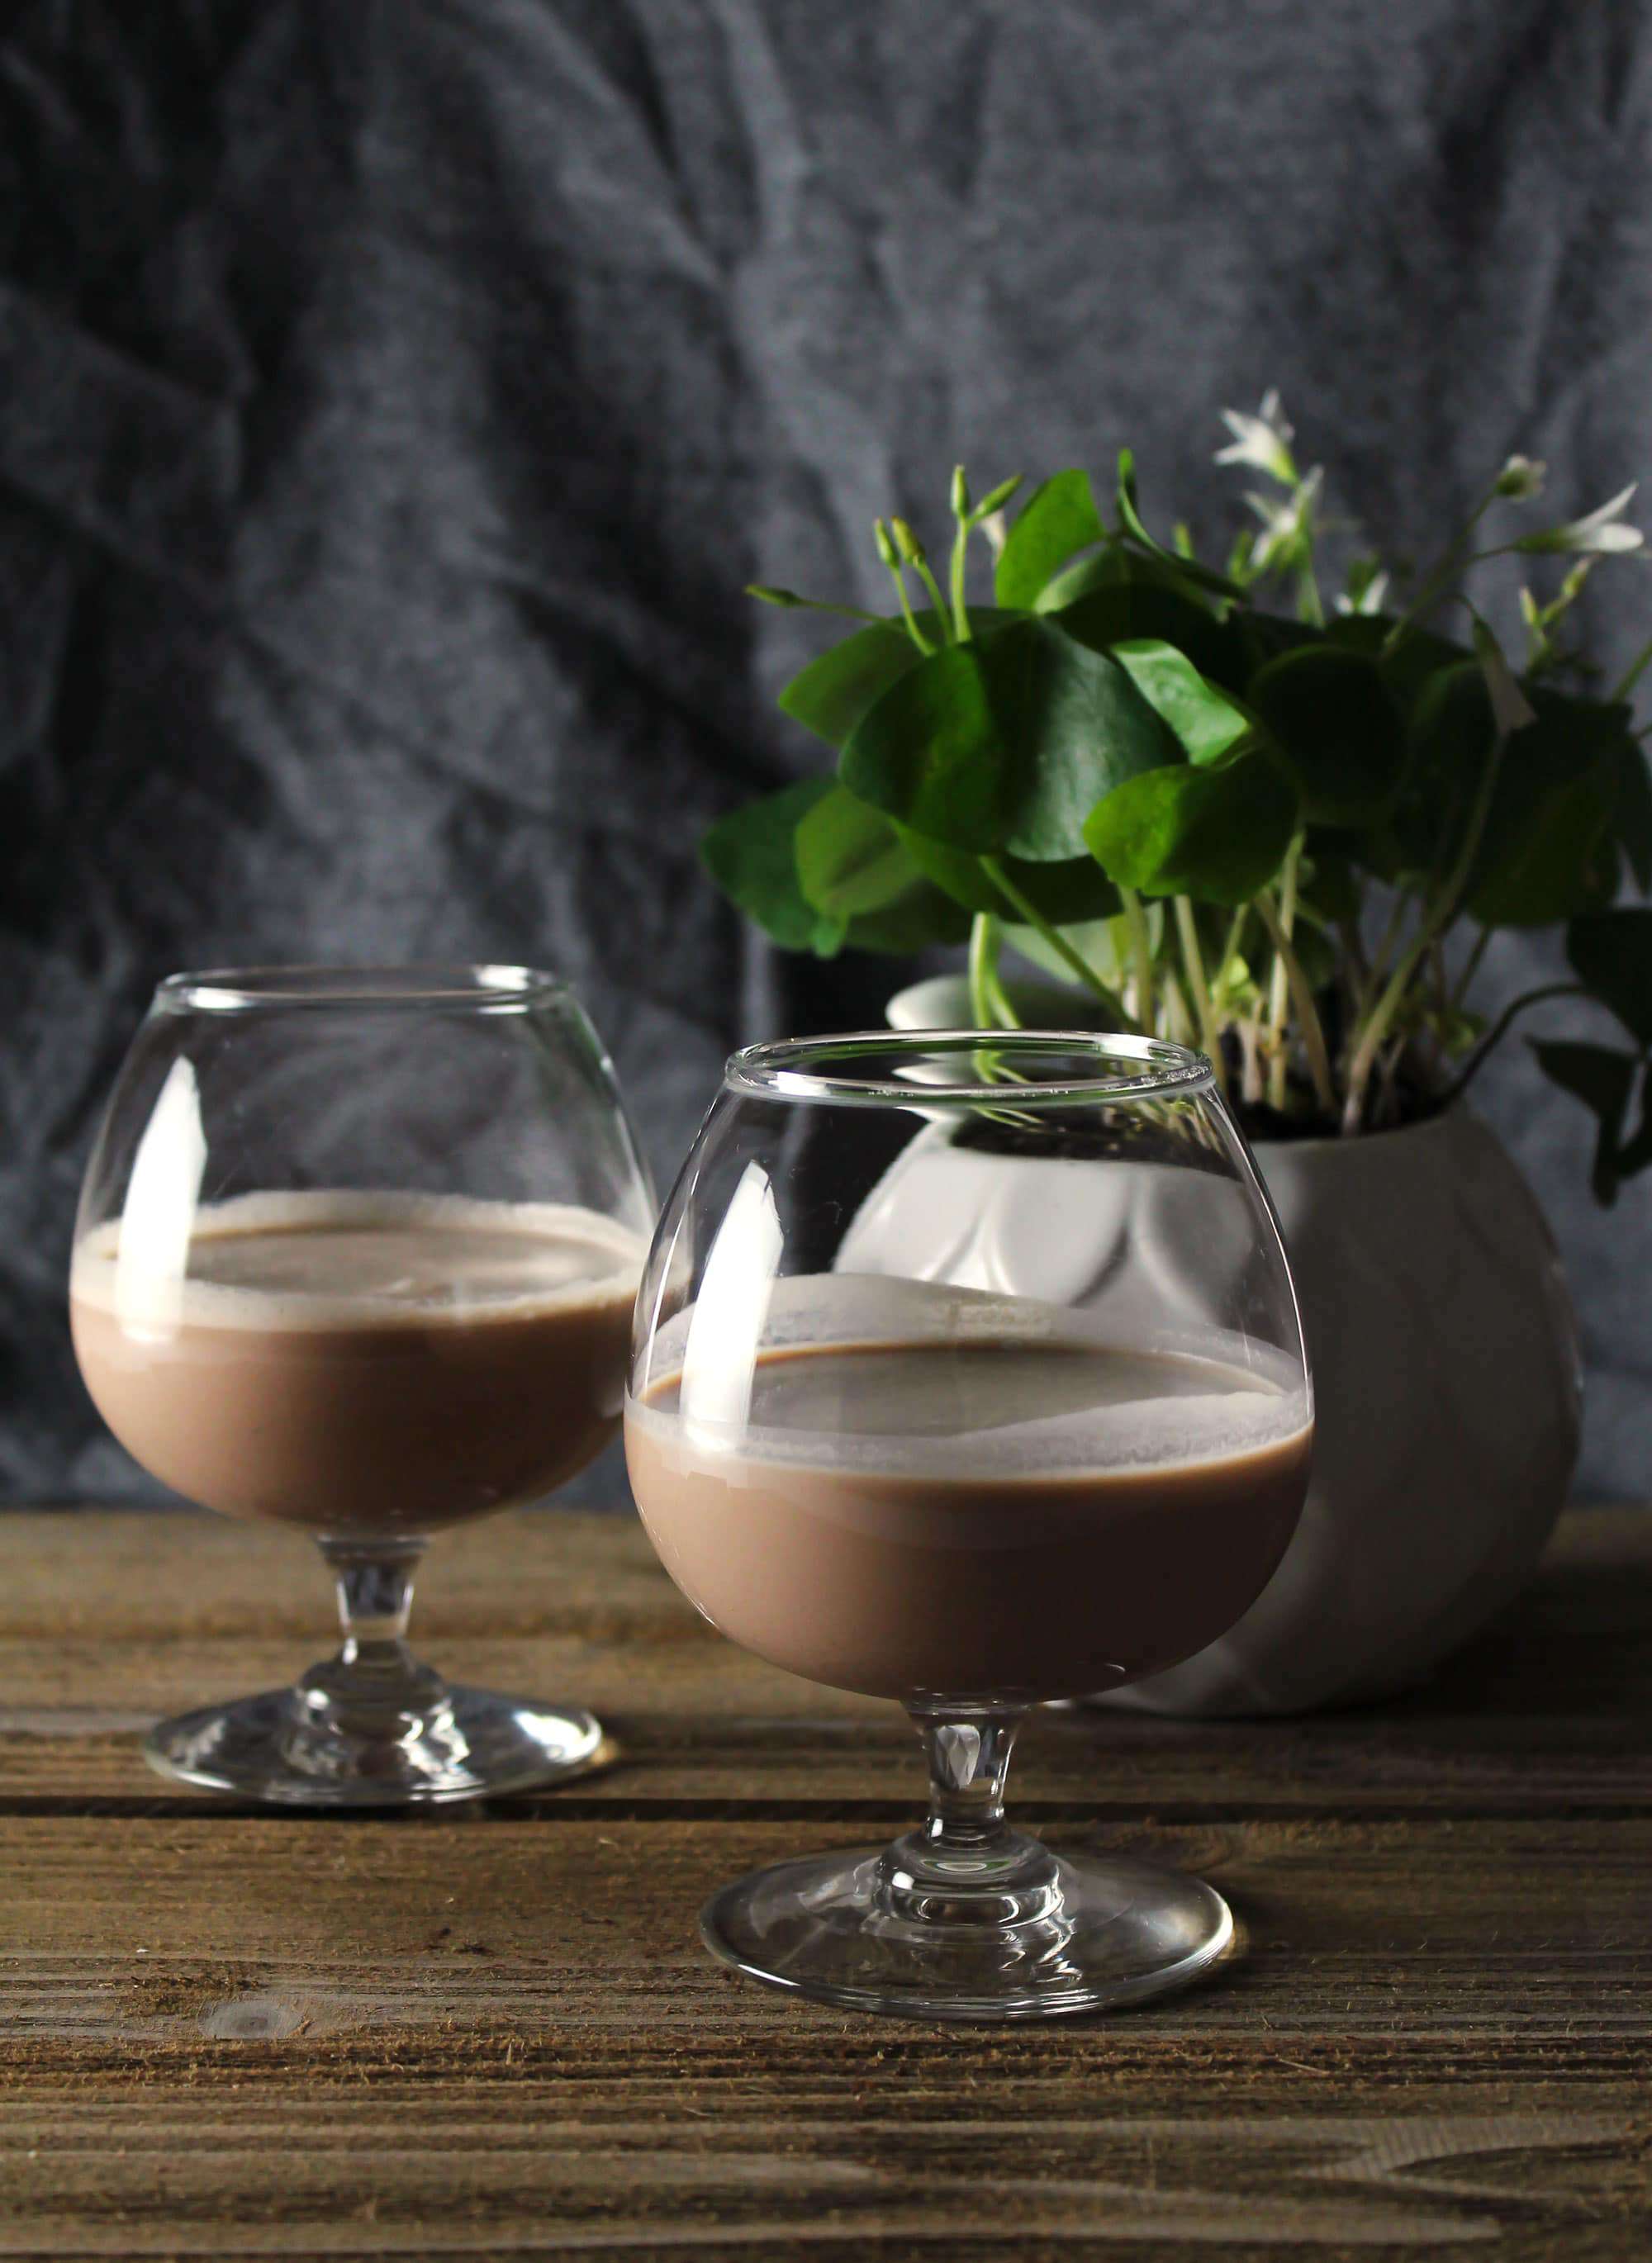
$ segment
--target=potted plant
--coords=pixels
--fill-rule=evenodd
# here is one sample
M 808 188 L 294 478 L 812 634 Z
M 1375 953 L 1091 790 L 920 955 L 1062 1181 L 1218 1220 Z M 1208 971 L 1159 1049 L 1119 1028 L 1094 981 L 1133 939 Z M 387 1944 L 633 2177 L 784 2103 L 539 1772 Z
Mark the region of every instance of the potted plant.
M 1413 1679 L 1503 1601 L 1532 1566 L 1563 1501 L 1577 1446 L 1577 1364 L 1569 1308 L 1541 1214 L 1506 1154 L 1463 1101 L 1482 1064 L 1525 1010 L 1564 993 L 1594 1001 L 1619 1026 L 1614 1042 L 1539 1041 L 1537 1059 L 1597 1119 L 1593 1189 L 1604 1203 L 1652 1158 L 1652 910 L 1619 898 L 1652 883 L 1652 795 L 1629 702 L 1652 645 L 1607 692 L 1566 640 L 1569 609 L 1600 559 L 1641 543 L 1623 516 L 1632 490 L 1571 523 L 1530 530 L 1517 515 L 1541 492 L 1542 466 L 1511 458 L 1431 567 L 1409 579 L 1361 554 L 1324 604 L 1322 472 L 1300 472 L 1275 395 L 1254 416 L 1223 412 L 1233 439 L 1219 457 L 1261 474 L 1250 525 L 1216 567 L 1181 527 L 1163 544 L 1143 521 L 1127 452 L 1106 510 L 1082 470 L 1058 472 L 1007 517 L 1019 479 L 976 499 L 955 473 L 945 589 L 906 521 L 874 527 L 896 602 L 889 618 L 759 587 L 764 603 L 848 616 L 857 625 L 786 686 L 781 708 L 836 751 L 836 768 L 731 813 L 702 844 L 713 877 L 781 945 L 822 953 L 967 945 L 966 970 L 897 993 L 889 1016 L 901 1026 L 1080 1025 L 1157 1031 L 1206 1052 L 1252 1143 L 1286 1232 L 1315 1369 L 1320 1413 L 1314 1490 L 1296 1541 L 1268 1591 L 1226 1641 L 1119 1701 L 1191 1712 L 1288 1710 L 1365 1695 Z M 1572 978 L 1517 999 L 1491 1021 L 1475 1008 L 1474 979 L 1496 929 L 1563 926 Z M 1554 590 L 1520 596 L 1528 649 L 1513 665 L 1463 587 L 1482 559 L 1568 560 Z M 992 603 L 975 601 L 969 568 L 983 546 L 993 556 Z

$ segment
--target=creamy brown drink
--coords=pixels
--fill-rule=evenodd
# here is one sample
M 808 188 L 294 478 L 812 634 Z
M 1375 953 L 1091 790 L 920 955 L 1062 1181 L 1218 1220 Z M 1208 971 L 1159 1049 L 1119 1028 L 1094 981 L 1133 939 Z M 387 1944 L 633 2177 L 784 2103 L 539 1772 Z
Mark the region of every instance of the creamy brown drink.
M 631 1480 L 648 1533 L 672 1578 L 711 1622 L 744 1647 L 814 1680 L 889 1698 L 931 1693 L 1046 1698 L 1113 1687 L 1190 1655 L 1233 1625 L 1278 1565 L 1303 1503 L 1312 1416 L 1301 1379 L 1177 1351 L 1139 1351 L 1083 1338 L 1082 1315 L 1047 1314 L 1018 1329 L 1013 1302 L 901 1283 L 897 1327 L 882 1341 L 783 1343 L 747 1362 L 734 1408 L 725 1370 L 698 1392 L 693 1353 L 627 1405 L 626 1439 Z
M 590 1461 L 616 1429 L 641 1242 L 622 1226 L 584 1209 L 401 1194 L 322 1191 L 244 1197 L 196 1211 L 181 1247 L 170 1251 L 112 1221 L 83 1238 L 71 1270 L 71 1323 L 79 1366 L 100 1413 L 141 1464 L 185 1496 L 231 1515 L 275 1518 L 323 1532 L 424 1533 L 547 1493 Z

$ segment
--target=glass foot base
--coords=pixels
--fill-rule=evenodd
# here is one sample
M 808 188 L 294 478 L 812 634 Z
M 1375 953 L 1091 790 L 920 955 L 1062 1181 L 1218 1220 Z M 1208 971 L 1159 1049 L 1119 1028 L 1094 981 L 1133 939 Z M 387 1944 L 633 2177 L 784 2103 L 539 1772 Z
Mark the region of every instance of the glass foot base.
M 415 1710 L 349 1717 L 318 1686 L 325 1668 L 294 1688 L 267 1692 L 159 1723 L 144 1741 L 144 1758 L 159 1774 L 187 1783 L 286 1806 L 324 1808 L 402 1806 L 506 1794 L 557 1782 L 599 1766 L 609 1755 L 601 1725 L 591 1713 L 470 1688 L 438 1685 L 431 1703 Z
M 908 1860 L 914 1840 L 893 1847 L 792 1860 L 724 1888 L 701 1912 L 701 1935 L 712 1952 L 741 1972 L 779 1988 L 840 2006 L 922 2018 L 994 2021 L 1086 2012 L 1140 2000 L 1186 1985 L 1221 1958 L 1235 1940 L 1232 1914 L 1221 1897 L 1201 1881 L 1127 1858 L 1055 1856 L 1034 1841 L 1019 1840 L 1020 1859 L 991 1886 L 960 1889 Z

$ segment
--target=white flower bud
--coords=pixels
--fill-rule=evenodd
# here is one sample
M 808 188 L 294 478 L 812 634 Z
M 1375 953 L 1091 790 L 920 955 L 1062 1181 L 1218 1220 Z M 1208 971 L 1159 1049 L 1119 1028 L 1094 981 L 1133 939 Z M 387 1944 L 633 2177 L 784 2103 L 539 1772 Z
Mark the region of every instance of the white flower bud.
M 1621 516 L 1637 489 L 1634 482 L 1598 510 L 1577 519 L 1522 538 L 1511 546 L 1521 553 L 1578 555 L 1626 553 L 1641 547 L 1645 539 L 1639 529 L 1623 523 Z
M 1541 493 L 1547 472 L 1547 465 L 1516 453 L 1507 459 L 1496 479 L 1495 491 L 1499 497 L 1517 501 L 1533 499 Z

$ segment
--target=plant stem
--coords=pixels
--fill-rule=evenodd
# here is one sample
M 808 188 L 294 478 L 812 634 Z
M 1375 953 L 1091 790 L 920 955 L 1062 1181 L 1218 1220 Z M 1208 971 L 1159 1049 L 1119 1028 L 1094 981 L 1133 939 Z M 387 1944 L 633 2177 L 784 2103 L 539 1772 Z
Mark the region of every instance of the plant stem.
M 786 610 L 806 610 L 839 616 L 880 626 L 888 626 L 886 617 L 851 604 L 806 598 L 792 591 L 780 596 L 759 596 L 759 601 L 777 605 Z M 747 585 L 746 595 L 759 595 L 754 585 Z
M 1405 1049 L 1405 1041 L 1403 1038 L 1390 1042 L 1379 1057 L 1376 1074 L 1379 1095 L 1375 1113 L 1378 1125 L 1397 1123 L 1399 1115 L 1397 1078 L 1400 1063 Z
M 1585 986 L 1573 982 L 1561 982 L 1541 986 L 1516 998 L 1505 1008 L 1478 1044 L 1453 1083 L 1447 1088 L 1444 1095 L 1447 1103 L 1453 1102 L 1463 1094 L 1518 1016 L 1532 1005 L 1560 996 L 1585 996 L 1590 994 Z
M 1140 893 L 1119 883 L 1119 891 L 1129 935 L 1133 964 L 1134 1001 L 1136 1016 L 1143 1030 L 1152 1031 L 1156 1023 L 1151 939 Z
M 1017 886 L 996 857 L 983 855 L 979 860 L 983 871 L 1025 923 L 1033 928 L 1072 971 L 1078 980 L 1097 996 L 1122 1033 L 1141 1034 L 1137 1025 L 1119 1000 L 1069 940 Z
M 1291 942 L 1283 911 L 1277 911 L 1264 893 L 1257 897 L 1256 906 L 1274 945 L 1276 981 L 1282 973 L 1299 1024 L 1307 1061 L 1317 1100 L 1328 1117 L 1336 1115 L 1336 1094 L 1323 1030 L 1311 987 Z M 1272 1067 L 1281 1071 L 1285 1057 L 1282 1015 L 1275 1015 L 1274 1029 L 1279 1048 Z M 1287 870 L 1286 887 L 1289 891 L 1293 875 Z
M 1349 1065 L 1349 1090 L 1342 1108 L 1342 1130 L 1346 1137 L 1360 1129 L 1360 1119 L 1365 1114 L 1365 1095 L 1379 1051 L 1417 973 L 1438 930 L 1446 925 L 1449 907 L 1458 891 L 1458 873 L 1464 873 L 1464 861 L 1460 857 L 1450 884 L 1436 900 L 1440 909 L 1427 915 L 1373 1010 Z M 1497 740 L 1493 758 L 1503 749 L 1503 740 Z M 1473 831 L 1478 847 L 1478 828 Z
M 972 633 L 966 599 L 967 563 L 970 522 L 965 517 L 959 520 L 951 558 L 951 589 L 954 632 L 960 643 L 969 641 Z
M 1443 932 L 1456 915 L 1461 892 L 1469 878 L 1478 850 L 1508 735 L 1500 733 L 1494 741 L 1457 859 L 1431 909 L 1424 914 L 1418 933 L 1400 962 L 1365 1027 L 1350 1066 L 1342 1129 L 1345 1136 L 1358 1133 L 1363 1116 L 1366 1089 L 1377 1053 L 1416 971 L 1436 936 Z
M 1199 937 L 1196 917 L 1191 900 L 1185 895 L 1174 898 L 1174 907 L 1187 984 L 1196 1014 L 1201 1046 L 1211 1062 L 1220 1090 L 1227 1097 L 1227 1076 L 1221 1040 Z
M 1446 947 L 1437 934 L 1428 948 L 1428 985 L 1432 990 L 1432 1020 L 1428 1029 L 1428 1081 L 1432 1084 L 1444 1084 L 1452 1057 L 1446 1051 L 1446 1015 L 1451 1009 L 1451 987 L 1446 972 Z
M 1023 1027 L 1021 1017 L 1015 1009 L 1004 987 L 998 960 L 998 950 L 995 940 L 992 963 L 989 967 L 987 980 L 989 1001 L 998 1022 L 1006 1028 L 1018 1030 Z
M 1360 999 L 1370 973 L 1358 915 L 1345 917 L 1336 924 L 1342 946 L 1342 958 L 1337 969 L 1337 979 L 1345 1010 L 1343 1028 L 1351 1027 L 1358 1016 Z
M 1407 951 L 1368 1018 L 1351 1062 L 1342 1122 L 1343 1134 L 1351 1136 L 1359 1131 L 1364 1111 L 1366 1091 L 1377 1055 L 1391 1022 L 1402 1000 L 1413 973 L 1426 948 L 1426 930 Z
M 1247 1103 L 1259 1103 L 1264 1096 L 1259 1055 L 1259 1041 L 1263 1008 L 1259 999 L 1257 1007 L 1250 1017 L 1238 1025 L 1238 1033 L 1242 1056 L 1242 1096 Z
M 1215 1003 L 1226 987 L 1242 941 L 1251 907 L 1248 903 L 1235 908 L 1211 986 L 1213 1013 L 1220 1010 Z M 1241 1052 L 1241 1095 L 1247 1102 L 1258 1101 L 1262 1095 L 1257 1075 L 1254 1031 L 1235 1013 L 1231 1018 Z
M 1356 1001 L 1354 1019 L 1357 1023 L 1363 1020 L 1373 1003 L 1391 956 L 1397 944 L 1411 901 L 1411 890 L 1402 887 L 1396 892 L 1384 929 L 1370 961 L 1366 980 Z
M 1300 618 L 1308 625 L 1321 628 L 1326 625 L 1323 605 L 1311 555 L 1305 555 L 1298 568 L 1298 610 Z
M 968 962 L 971 1008 L 979 1026 L 1018 1029 L 1024 1025 L 1003 987 L 999 964 L 1003 939 L 1001 923 L 995 915 L 979 914 L 972 923 Z
M 903 620 L 909 636 L 920 652 L 926 656 L 933 654 L 937 647 L 925 635 L 917 622 L 910 604 L 902 570 L 898 565 L 889 565 L 888 569 L 895 584 Z
M 914 562 L 914 568 L 929 596 L 947 640 L 954 640 L 950 612 L 934 576 L 925 559 L 920 558 Z
M 1250 913 L 1250 906 L 1243 903 L 1235 910 L 1211 986 L 1214 999 L 1223 988 L 1238 949 Z
M 1451 581 L 1463 568 L 1476 562 L 1472 547 L 1473 531 L 1498 496 L 1498 484 L 1495 481 L 1480 500 L 1431 572 L 1424 578 L 1416 596 L 1395 624 L 1381 647 L 1380 658 L 1388 658 L 1408 634 L 1444 596 Z
M 1395 624 L 1380 649 L 1379 659 L 1389 659 L 1425 614 L 1431 612 L 1446 594 L 1451 581 L 1460 569 L 1474 561 L 1467 544 L 1460 544 L 1446 556 L 1438 570 L 1425 582 L 1416 597 Z
M 978 912 L 972 922 L 968 948 L 967 972 L 971 1013 L 975 1027 L 986 1030 L 998 1026 L 994 1009 L 992 978 L 998 948 L 999 922 L 994 914 Z
M 1167 965 L 1159 978 L 1159 990 L 1164 1014 L 1164 1035 L 1174 1043 L 1188 1045 L 1198 1043 L 1199 1032 L 1180 982 L 1174 969 Z
M 1292 841 L 1284 862 L 1279 910 L 1276 914 L 1265 893 L 1258 896 L 1257 907 L 1276 951 L 1270 987 L 1269 1034 L 1270 1043 L 1269 1079 L 1269 1103 L 1283 1113 L 1287 1099 L 1287 1057 L 1285 1033 L 1291 993 L 1287 959 L 1295 913 L 1298 876 L 1304 837 L 1300 832 Z
M 1450 1004 L 1454 1010 L 1461 1008 L 1488 947 L 1490 938 L 1490 929 L 1482 927 L 1475 942 L 1468 952 L 1451 994 Z
M 1273 965 L 1271 972 L 1266 1019 L 1267 1047 L 1267 1096 L 1270 1106 L 1283 1113 L 1287 1101 L 1287 1059 L 1284 1031 L 1288 1012 L 1289 989 L 1284 958 L 1276 944 Z M 1272 940 L 1279 933 L 1277 915 L 1270 909 L 1264 913 L 1260 898 L 1257 906 Z
M 1627 702 L 1644 671 L 1652 662 L 1652 640 L 1649 640 L 1641 648 L 1608 697 L 1610 705 Z

